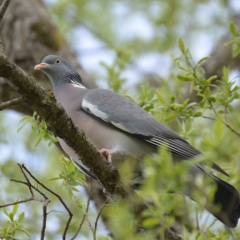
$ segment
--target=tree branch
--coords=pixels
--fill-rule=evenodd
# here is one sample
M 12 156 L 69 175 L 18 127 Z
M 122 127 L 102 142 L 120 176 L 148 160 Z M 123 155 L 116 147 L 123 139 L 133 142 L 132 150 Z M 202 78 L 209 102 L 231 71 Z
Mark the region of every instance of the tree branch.
M 107 198 L 105 202 L 103 204 L 99 210 L 95 221 L 94 228 L 94 237 L 93 235 L 94 239 L 95 240 L 97 239 L 97 230 L 98 222 L 100 218 L 102 212 L 104 208 L 109 201 L 111 199 Z
M 7 9 L 10 2 L 10 0 L 3 0 L 3 1 L 0 7 L 0 23 L 1 21 L 2 20 L 5 13 Z
M 63 239 L 66 239 L 66 234 L 68 229 L 73 215 L 72 213 L 61 197 L 56 193 L 54 192 L 39 181 L 35 178 L 29 170 L 23 165 L 19 165 L 21 169 L 24 169 L 30 176 L 34 181 L 38 183 L 38 185 L 39 185 L 45 189 L 59 199 L 59 200 L 67 211 L 69 215 L 69 218 L 66 225 L 63 235 Z
M 35 200 L 32 196 L 31 198 L 29 198 L 27 199 L 14 202 L 2 205 L 0 205 L 0 208 L 6 208 L 4 207 L 12 206 L 18 204 L 24 203 Z
M 11 107 L 22 103 L 24 102 L 22 97 L 18 97 L 20 98 L 17 98 L 10 100 L 9 101 L 0 103 L 0 111 L 1 111 L 3 110 Z

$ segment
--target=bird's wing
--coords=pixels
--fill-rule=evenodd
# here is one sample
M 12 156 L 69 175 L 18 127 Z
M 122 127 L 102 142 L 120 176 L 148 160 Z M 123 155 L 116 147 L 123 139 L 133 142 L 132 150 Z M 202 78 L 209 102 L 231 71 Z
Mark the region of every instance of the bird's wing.
M 159 122 L 151 115 L 143 109 L 131 101 L 110 90 L 98 89 L 92 89 L 85 94 L 82 101 L 82 109 L 89 114 L 110 124 L 123 131 L 133 135 L 157 147 L 162 146 L 166 147 L 172 154 L 181 159 L 187 159 L 195 157 L 202 153 L 192 146 L 185 140 L 173 131 Z M 213 163 L 211 167 L 216 170 L 227 176 L 228 175 L 221 167 L 214 163 Z
M 157 147 L 160 146 L 164 146 L 168 148 L 174 155 L 183 159 L 193 158 L 201 153 L 186 141 L 177 134 L 157 121 L 154 117 L 137 105 L 131 101 L 109 90 L 98 89 L 94 89 L 87 92 L 83 98 L 82 105 L 82 109 L 93 116 L 99 118 L 107 123 L 112 125 L 121 130 L 134 135 L 151 144 Z

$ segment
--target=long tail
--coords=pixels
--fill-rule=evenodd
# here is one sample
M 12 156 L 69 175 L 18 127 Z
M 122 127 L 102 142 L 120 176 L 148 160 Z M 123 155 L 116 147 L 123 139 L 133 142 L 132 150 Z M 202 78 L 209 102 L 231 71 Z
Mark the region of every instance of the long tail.
M 238 191 L 231 185 L 219 178 L 210 173 L 200 164 L 196 164 L 192 169 L 191 175 L 195 178 L 198 174 L 203 175 L 204 180 L 206 180 L 206 184 L 212 185 L 216 188 L 215 193 L 212 199 L 210 199 L 206 195 L 207 201 L 205 208 L 211 213 L 219 220 L 227 226 L 233 228 L 237 226 L 238 220 L 240 217 L 240 196 Z M 195 189 L 193 181 L 190 185 L 191 187 L 190 192 L 188 191 L 187 195 L 195 201 L 198 202 L 196 198 L 195 200 L 191 191 Z
M 219 206 L 218 211 L 211 211 L 211 207 L 210 209 L 207 209 L 218 219 L 222 222 L 229 227 L 234 228 L 237 224 L 240 217 L 240 199 L 238 191 L 231 185 L 221 179 L 217 177 L 212 175 L 212 177 L 216 183 L 217 187 L 214 197 L 213 205 L 215 205 Z

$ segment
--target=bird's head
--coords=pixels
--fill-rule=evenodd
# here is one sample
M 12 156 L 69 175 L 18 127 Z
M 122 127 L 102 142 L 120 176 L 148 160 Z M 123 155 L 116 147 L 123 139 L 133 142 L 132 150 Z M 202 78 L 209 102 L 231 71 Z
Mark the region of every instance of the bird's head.
M 72 83 L 77 84 L 82 86 L 82 80 L 80 76 L 70 64 L 63 58 L 59 56 L 55 55 L 48 55 L 41 61 L 43 62 L 39 64 L 34 67 L 35 70 L 39 70 L 45 73 L 52 83 L 54 88 L 64 83 Z

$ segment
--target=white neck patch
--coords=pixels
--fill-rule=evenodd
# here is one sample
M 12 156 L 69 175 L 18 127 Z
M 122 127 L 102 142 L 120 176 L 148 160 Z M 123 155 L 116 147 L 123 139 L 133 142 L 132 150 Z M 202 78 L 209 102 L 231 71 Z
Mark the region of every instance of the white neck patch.
M 73 81 L 70 82 L 74 85 L 72 86 L 78 88 L 86 89 L 86 87 L 80 83 L 77 83 Z

